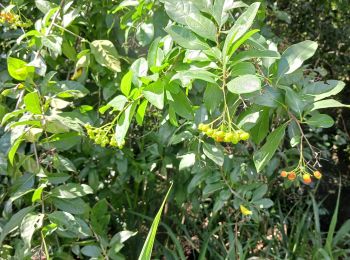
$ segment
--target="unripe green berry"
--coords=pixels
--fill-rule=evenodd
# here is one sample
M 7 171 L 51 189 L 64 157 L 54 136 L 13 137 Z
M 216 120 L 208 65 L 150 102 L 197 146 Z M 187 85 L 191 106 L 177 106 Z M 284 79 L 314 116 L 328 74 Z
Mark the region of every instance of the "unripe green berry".
M 246 132 L 244 132 L 240 134 L 240 139 L 244 141 L 248 140 L 250 138 L 250 134 Z

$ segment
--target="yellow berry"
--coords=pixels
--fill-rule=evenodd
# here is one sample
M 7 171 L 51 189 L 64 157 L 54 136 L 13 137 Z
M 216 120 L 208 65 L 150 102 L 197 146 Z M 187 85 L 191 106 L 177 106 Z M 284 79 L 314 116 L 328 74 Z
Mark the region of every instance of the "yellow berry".
M 316 179 L 321 179 L 322 178 L 322 174 L 318 171 L 315 171 L 313 174 Z
M 302 177 L 305 184 L 310 184 L 312 182 L 311 175 L 307 173 L 304 173 Z
M 201 122 L 198 126 L 198 130 L 202 131 L 203 129 L 204 124 L 202 123 Z
M 210 129 L 206 130 L 205 134 L 210 137 L 213 135 L 214 131 L 213 129 L 209 128 Z
M 239 136 L 237 132 L 233 132 L 232 142 L 233 144 L 237 144 L 239 141 Z
M 224 137 L 224 141 L 227 142 L 231 142 L 233 140 L 234 134 L 233 132 L 228 132 L 230 133 L 226 133 Z
M 249 139 L 250 138 L 250 134 L 246 132 L 244 132 L 239 135 L 241 140 L 245 141 Z

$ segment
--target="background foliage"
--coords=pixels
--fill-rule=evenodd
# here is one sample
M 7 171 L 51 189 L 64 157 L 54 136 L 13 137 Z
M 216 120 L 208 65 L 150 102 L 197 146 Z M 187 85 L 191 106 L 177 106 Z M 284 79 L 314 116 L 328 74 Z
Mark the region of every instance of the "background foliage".
M 349 163 L 349 112 L 335 98 L 345 104 L 349 104 L 349 10 L 347 1 L 264 1 L 259 5 L 248 1 L 138 1 L 18 1 L 1 2 L 0 115 L 2 122 L 0 145 L 1 212 L 0 225 L 0 257 L 4 259 L 39 259 L 44 256 L 55 259 L 138 259 L 152 223 L 172 182 L 173 186 L 160 223 L 153 251 L 153 259 L 246 259 L 254 256 L 275 259 L 349 258 L 349 214 L 343 201 L 347 201 Z M 251 135 L 251 139 L 235 145 L 196 130 L 200 123 L 212 123 L 211 128 L 235 134 L 241 129 Z M 320 170 L 325 177 L 319 183 L 314 177 L 311 185 L 306 185 L 303 172 L 308 166 Z M 294 182 L 279 177 L 281 170 L 293 171 L 301 175 Z

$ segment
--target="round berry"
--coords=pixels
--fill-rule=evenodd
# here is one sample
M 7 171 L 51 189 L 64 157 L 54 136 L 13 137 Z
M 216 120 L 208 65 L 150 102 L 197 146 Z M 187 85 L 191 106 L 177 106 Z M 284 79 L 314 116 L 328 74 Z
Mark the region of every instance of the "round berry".
M 322 174 L 318 171 L 315 171 L 313 174 L 316 179 L 321 179 L 322 178 Z
M 304 173 L 302 177 L 305 184 L 310 184 L 312 182 L 311 175 L 307 173 Z
M 288 174 L 286 171 L 282 171 L 280 175 L 281 175 L 281 177 L 285 178 L 286 176 L 287 178 Z
M 291 182 L 292 181 L 296 179 L 296 173 L 293 171 L 288 174 L 288 178 Z
M 206 130 L 205 134 L 210 137 L 212 137 L 214 132 L 214 130 L 210 128 L 207 130 Z
M 202 123 L 201 122 L 198 126 L 198 130 L 202 131 L 203 129 L 204 124 Z
M 226 133 L 224 137 L 224 141 L 227 142 L 231 142 L 232 141 L 234 136 L 233 132 L 228 132 L 230 133 Z
M 241 140 L 245 141 L 249 139 L 250 138 L 250 134 L 246 132 L 244 132 L 239 135 Z

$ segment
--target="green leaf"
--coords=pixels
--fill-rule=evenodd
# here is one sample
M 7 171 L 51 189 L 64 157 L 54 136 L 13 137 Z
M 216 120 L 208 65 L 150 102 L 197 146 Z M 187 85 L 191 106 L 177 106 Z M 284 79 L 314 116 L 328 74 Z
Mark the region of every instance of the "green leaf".
M 307 85 L 303 88 L 302 93 L 305 94 L 313 96 L 315 101 L 317 101 L 337 94 L 343 90 L 345 86 L 345 83 L 341 81 L 333 80 L 329 80 L 325 82 L 315 82 Z
M 260 119 L 260 115 L 261 111 L 255 111 L 257 112 L 253 112 L 246 115 L 241 119 L 238 122 L 238 126 L 244 130 L 247 131 L 254 127 L 259 120 Z
M 315 127 L 325 128 L 329 128 L 333 126 L 334 125 L 334 121 L 333 118 L 328 115 L 324 114 L 317 114 L 315 115 L 314 115 L 310 118 L 306 119 L 305 122 L 309 125 Z
M 162 51 L 159 47 L 159 46 L 161 39 L 160 37 L 157 37 L 152 43 L 149 48 L 147 57 L 148 67 L 151 68 L 155 66 L 160 66 L 164 58 L 164 54 Z
M 203 190 L 202 194 L 203 196 L 207 196 L 219 190 L 223 189 L 224 186 L 223 183 L 219 182 L 220 183 L 211 183 L 207 184 Z
M 62 54 L 62 46 L 63 38 L 59 36 L 55 35 L 50 35 L 48 36 L 43 36 L 42 39 L 42 44 L 50 50 L 52 55 L 55 57 L 57 57 Z
M 154 36 L 154 25 L 151 23 L 142 23 L 137 27 L 136 34 L 136 38 L 141 46 L 145 46 L 149 44 L 152 40 Z
M 101 255 L 101 250 L 99 246 L 95 245 L 88 245 L 81 248 L 81 253 L 84 255 L 92 258 L 95 259 L 99 258 Z
M 122 111 L 125 106 L 125 105 L 128 101 L 128 99 L 123 95 L 119 95 L 115 97 L 109 102 L 104 106 L 100 107 L 99 110 L 100 113 L 103 114 L 110 108 L 113 108 L 114 111 Z
M 249 31 L 246 33 L 231 46 L 230 47 L 228 51 L 228 58 L 230 58 L 239 47 L 249 39 L 255 34 L 260 31 L 258 30 L 260 29 L 256 29 Z
M 153 105 L 159 109 L 163 109 L 164 105 L 164 81 L 159 80 L 151 84 L 144 88 L 143 93 L 146 99 Z
M 227 87 L 230 92 L 237 94 L 244 94 L 253 92 L 257 91 L 261 89 L 261 82 L 259 78 L 257 76 L 253 75 L 243 75 L 235 78 L 229 82 L 227 83 Z
M 90 45 L 92 54 L 93 54 L 97 62 L 115 72 L 120 72 L 121 70 L 118 52 L 117 51 L 114 46 L 113 43 L 107 40 L 94 40 Z
M 41 93 L 42 95 L 46 95 L 55 94 L 57 97 L 62 98 L 81 98 L 85 96 L 91 92 L 80 83 L 75 81 L 71 81 L 65 80 L 67 81 L 60 81 L 55 84 L 54 84 L 47 86 L 41 88 Z
M 203 99 L 205 106 L 210 113 L 214 112 L 220 105 L 223 99 L 223 93 L 221 89 L 215 84 L 208 84 L 208 85 L 205 90 L 204 94 Z
M 301 95 L 298 93 L 289 88 L 285 88 L 286 92 L 285 99 L 286 99 L 286 103 L 289 108 L 300 116 L 301 116 L 303 112 L 305 107 L 307 104 Z
M 264 138 L 265 138 L 268 133 L 269 127 L 269 109 L 264 109 L 261 113 L 260 118 L 258 122 L 250 131 L 252 140 L 257 144 L 260 144 Z
M 203 146 L 203 151 L 206 156 L 215 163 L 220 166 L 223 166 L 224 160 L 224 153 L 222 149 L 222 147 L 217 146 L 206 143 L 204 143 Z
M 50 9 L 54 8 L 56 6 L 55 4 L 50 2 L 51 1 L 41 0 L 35 0 L 35 4 L 38 9 L 44 14 L 47 14 L 48 13 Z
M 138 125 L 142 126 L 143 124 L 143 122 L 144 118 L 148 103 L 148 102 L 146 99 L 142 101 L 138 108 L 136 112 L 136 116 L 135 117 Z
M 190 15 L 191 14 L 199 14 L 199 10 L 196 7 L 191 1 L 185 0 L 179 0 L 175 1 L 171 0 L 165 0 L 164 3 L 164 7 L 166 12 L 170 18 L 178 23 L 185 25 L 186 25 L 186 17 Z
M 51 191 L 51 196 L 64 199 L 73 199 L 79 197 L 85 196 L 93 193 L 93 191 L 89 185 L 83 184 L 69 183 L 67 184 L 58 186 Z
M 214 74 L 210 72 L 203 70 L 187 70 L 185 71 L 180 71 L 175 74 L 171 79 L 171 81 L 178 79 L 182 82 L 184 86 L 188 84 L 187 83 L 197 79 L 212 83 L 216 83 L 217 76 Z
M 23 140 L 22 138 L 18 138 L 12 145 L 9 151 L 8 152 L 8 157 L 11 164 L 13 165 L 14 157 L 19 147 Z
M 286 74 L 289 74 L 293 72 L 298 69 L 302 65 L 304 61 L 312 57 L 316 51 L 318 46 L 318 44 L 317 43 L 312 41 L 307 40 L 293 45 L 287 48 L 285 52 L 282 54 L 281 59 L 278 65 L 278 76 L 281 77 Z
M 3 241 L 7 235 L 17 229 L 20 225 L 23 219 L 29 212 L 33 211 L 35 207 L 34 206 L 30 206 L 22 209 L 15 213 L 10 219 L 2 228 L 2 230 L 0 236 L 0 246 L 1 246 Z
M 42 201 L 41 200 L 43 189 L 45 188 L 44 184 L 43 186 L 41 186 L 36 189 L 35 190 L 32 196 L 32 203 L 34 203 L 38 201 Z
M 34 114 L 42 114 L 40 98 L 38 92 L 32 92 L 25 95 L 24 100 L 24 104 L 26 105 L 26 109 L 30 112 Z
M 122 146 L 124 142 L 124 139 L 128 130 L 133 116 L 135 112 L 136 106 L 137 105 L 135 102 L 130 105 L 127 108 L 123 113 L 119 119 L 115 128 L 115 136 L 118 146 Z
M 176 25 L 172 25 L 168 26 L 164 29 L 172 38 L 176 43 L 183 47 L 187 49 L 194 50 L 204 50 L 209 49 L 209 47 L 206 43 L 202 41 L 191 31 L 183 27 Z
M 151 228 L 149 232 L 138 259 L 141 260 L 150 260 L 151 258 L 152 251 L 158 226 L 160 222 L 161 215 L 166 201 L 170 193 L 173 184 L 171 182 L 171 185 L 169 189 L 155 218 L 152 224 Z
M 92 229 L 93 227 L 94 232 L 102 236 L 107 234 L 108 230 L 108 225 L 110 221 L 110 215 L 108 212 L 108 203 L 106 199 L 102 199 L 95 204 L 91 210 L 91 216 L 90 214 Z
M 260 95 L 255 95 L 252 99 L 252 103 L 257 104 L 263 106 L 275 108 L 284 105 L 284 98 L 282 94 L 282 90 L 268 86 L 263 88 Z
M 167 98 L 167 102 L 168 102 L 171 108 L 173 108 L 176 113 L 177 114 L 184 118 L 188 119 L 189 120 L 193 120 L 193 115 L 191 103 L 185 94 L 181 89 L 178 93 L 170 93 L 170 91 L 166 91 Z
M 343 104 L 336 100 L 332 99 L 327 99 L 325 100 L 319 101 L 314 103 L 311 107 L 311 111 L 313 111 L 319 109 L 329 108 L 340 107 L 345 107 L 350 108 L 350 105 Z
M 244 51 L 237 53 L 232 59 L 231 57 L 231 61 L 233 64 L 237 64 L 236 63 L 248 60 L 255 58 L 263 58 L 278 59 L 281 57 L 279 53 L 275 51 L 269 50 L 247 50 L 249 51 Z
M 179 171 L 180 171 L 193 166 L 194 165 L 196 160 L 195 155 L 194 153 L 191 153 L 183 155 L 179 158 L 181 158 L 179 165 Z
M 255 190 L 254 191 L 252 199 L 252 201 L 256 201 L 261 199 L 266 194 L 268 190 L 268 186 L 265 184 L 262 185 L 258 188 Z
M 24 243 L 27 252 L 31 247 L 31 243 L 32 237 L 35 231 L 36 230 L 42 227 L 43 222 L 44 214 L 39 213 L 28 213 L 23 219 L 21 223 L 20 230 L 21 237 Z
M 255 67 L 252 63 L 248 62 L 241 62 L 236 64 L 231 68 L 230 75 L 233 77 L 235 77 L 243 75 L 252 74 L 254 75 L 256 72 Z
M 8 57 L 7 60 L 8 71 L 11 77 L 17 80 L 21 81 L 25 81 L 28 77 L 32 78 L 34 74 L 35 68 L 31 66 L 28 66 L 26 62 L 16 58 Z
M 87 224 L 82 220 L 78 218 L 67 212 L 58 211 L 54 211 L 54 212 L 47 215 L 49 219 L 51 222 L 56 224 L 58 228 L 57 228 L 56 232 L 61 236 L 71 238 L 85 238 L 91 236 L 91 231 Z
M 273 131 L 267 138 L 266 142 L 259 150 L 254 153 L 253 158 L 255 166 L 258 172 L 260 172 L 267 164 L 271 159 L 275 153 L 277 149 L 284 137 L 285 131 L 287 124 L 285 123 Z
M 128 96 L 130 92 L 131 88 L 133 74 L 131 70 L 129 70 L 123 77 L 121 81 L 121 86 L 120 84 L 121 92 L 126 96 Z
M 228 14 L 228 10 L 231 8 L 230 3 L 234 1 L 231 0 L 216 0 L 213 5 L 212 10 L 212 14 L 219 27 L 223 26 L 223 25 L 227 20 L 229 16 Z
M 256 15 L 260 5 L 259 1 L 249 6 L 245 12 L 237 19 L 233 26 L 229 31 L 227 36 L 226 37 L 223 48 L 223 57 L 228 57 L 227 55 L 231 46 L 241 37 L 245 34 L 247 30 L 251 27 L 254 21 Z
M 83 214 L 86 212 L 88 212 L 89 208 L 88 204 L 84 202 L 85 201 L 78 197 L 77 198 L 71 199 L 63 198 L 65 199 L 55 198 L 55 197 L 51 199 L 54 206 L 59 209 L 66 212 L 73 214 Z
M 264 198 L 253 202 L 253 204 L 255 204 L 258 208 L 265 209 L 272 207 L 274 204 L 272 200 L 270 199 Z
M 209 39 L 215 42 L 216 40 L 217 33 L 217 29 L 213 22 L 209 19 L 202 15 L 198 13 L 192 13 L 185 17 L 186 23 L 186 25 L 195 33 L 200 36 L 204 38 Z

